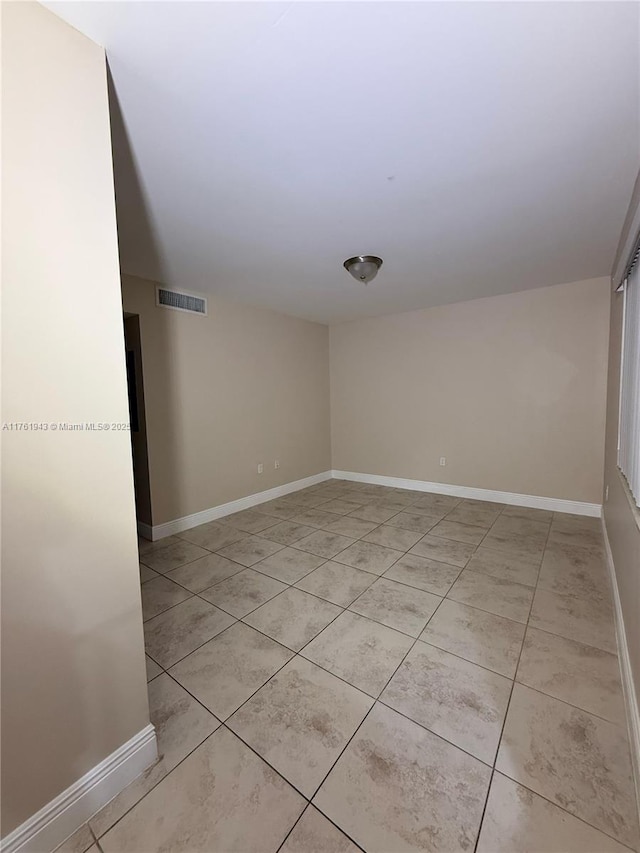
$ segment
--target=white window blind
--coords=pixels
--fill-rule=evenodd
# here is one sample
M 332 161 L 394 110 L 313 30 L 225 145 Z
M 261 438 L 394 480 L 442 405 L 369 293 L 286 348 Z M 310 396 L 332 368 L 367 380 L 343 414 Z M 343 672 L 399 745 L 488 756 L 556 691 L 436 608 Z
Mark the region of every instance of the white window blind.
M 628 274 L 624 289 L 623 342 L 622 353 L 622 372 L 620 394 L 620 409 L 618 455 L 618 465 L 626 479 L 636 503 L 640 507 L 640 261 L 637 261 Z

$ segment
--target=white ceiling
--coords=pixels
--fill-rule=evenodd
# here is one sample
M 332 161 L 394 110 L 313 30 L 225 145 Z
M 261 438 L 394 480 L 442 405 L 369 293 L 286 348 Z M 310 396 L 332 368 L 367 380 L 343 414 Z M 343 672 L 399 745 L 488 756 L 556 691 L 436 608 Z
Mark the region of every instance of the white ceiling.
M 113 118 L 121 257 L 124 271 L 194 291 L 218 294 L 323 322 L 402 311 L 608 274 L 640 162 L 639 5 L 635 3 L 333 2 L 47 2 L 52 10 L 105 47 L 126 134 L 117 115 Z M 383 257 L 382 271 L 367 288 L 353 280 L 341 266 L 344 259 L 365 252 Z

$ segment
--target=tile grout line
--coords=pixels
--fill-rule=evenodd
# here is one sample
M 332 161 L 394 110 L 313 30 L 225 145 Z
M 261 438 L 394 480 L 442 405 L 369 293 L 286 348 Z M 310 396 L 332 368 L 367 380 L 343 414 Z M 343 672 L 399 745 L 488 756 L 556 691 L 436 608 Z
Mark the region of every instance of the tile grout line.
M 544 557 L 544 554 L 546 550 L 547 544 L 548 546 L 549 537 L 551 530 L 551 526 L 555 517 L 556 513 L 552 513 L 551 519 L 552 519 L 550 523 L 549 522 L 549 527 L 547 532 L 547 536 L 545 542 L 545 546 L 541 554 L 540 564 L 538 567 L 538 575 L 536 579 L 536 583 L 534 587 L 533 586 L 534 594 L 532 597 L 531 601 L 529 604 L 527 619 L 525 623 L 524 622 L 525 630 L 523 635 L 523 639 L 521 643 L 520 652 L 518 657 L 518 661 L 516 665 L 516 669 L 515 669 L 513 678 L 511 679 L 512 683 L 509 699 L 506 710 L 500 737 L 498 742 L 498 746 L 496 750 L 496 756 L 495 756 L 492 768 L 492 773 L 490 783 L 487 790 L 487 799 L 489 794 L 489 793 L 493 779 L 493 777 L 495 772 L 499 772 L 496 767 L 497 759 L 499 750 L 502 743 L 506 721 L 508 714 L 514 687 L 515 687 L 515 683 L 522 683 L 520 682 L 516 682 L 517 672 L 519 668 L 520 662 L 522 655 L 524 647 L 524 643 L 526 638 L 526 634 L 528 630 L 530 623 L 531 614 L 535 597 L 535 593 L 536 593 L 539 587 L 540 566 Z M 354 733 L 345 747 L 341 752 L 339 756 L 336 759 L 331 766 L 331 767 L 326 775 L 314 793 L 313 796 L 315 796 L 322 785 L 326 780 L 327 777 L 331 772 L 336 765 L 343 753 L 345 748 L 347 748 L 348 744 L 353 738 L 368 715 L 375 706 L 377 702 L 379 702 L 385 707 L 390 707 L 385 705 L 385 703 L 381 701 L 379 697 L 380 697 L 388 685 L 391 680 L 395 675 L 404 662 L 406 658 L 414 648 L 416 643 L 420 641 L 420 637 L 422 632 L 419 633 L 417 637 L 412 638 L 413 642 L 407 652 L 394 671 L 387 681 L 383 689 L 379 694 L 377 698 L 375 697 L 368 697 L 374 699 L 373 703 L 372 703 L 371 707 L 363 719 L 360 724 L 356 729 Z M 285 666 L 290 662 L 295 659 L 295 657 L 299 655 L 301 657 L 305 660 L 309 660 L 308 659 L 304 657 L 301 653 L 304 649 L 308 645 L 328 627 L 334 621 L 343 613 L 348 611 L 349 612 L 354 612 L 349 610 L 353 603 L 358 600 L 358 598 L 366 592 L 366 590 L 363 590 L 360 594 L 360 595 L 355 598 L 351 603 L 346 606 L 348 607 L 343 607 L 340 605 L 336 605 L 336 606 L 340 607 L 340 611 L 324 628 L 303 646 L 302 646 L 300 650 L 296 651 L 292 649 L 293 653 L 292 657 L 282 666 Z M 325 559 L 325 562 L 320 565 L 321 566 L 316 567 L 306 574 L 302 576 L 297 580 L 293 583 L 289 583 L 285 582 L 286 588 L 289 589 L 294 588 L 294 589 L 298 588 L 294 585 L 301 580 L 302 580 L 310 574 L 311 574 L 315 571 L 323 566 L 328 562 L 335 559 L 335 558 L 336 557 L 332 558 Z M 236 616 L 232 617 L 236 620 L 233 624 L 236 624 L 237 621 L 241 621 L 243 619 L 247 616 L 254 612 L 258 609 L 274 599 L 278 597 L 278 596 L 286 591 L 286 589 L 284 589 L 278 593 L 270 599 L 269 599 L 261 604 L 253 610 L 248 613 L 244 616 L 239 619 L 238 620 Z M 393 565 L 388 568 L 380 575 L 376 575 L 373 573 L 369 573 L 372 574 L 372 580 L 368 588 L 366 589 L 370 589 L 372 585 L 376 583 L 376 581 L 386 576 L 386 572 L 390 571 L 393 566 L 395 563 Z M 432 618 L 434 618 L 442 603 L 445 599 L 447 597 L 448 593 L 444 595 L 446 596 L 437 596 L 441 598 L 441 599 L 438 605 L 427 621 L 425 625 L 425 627 L 428 625 Z M 494 523 L 490 526 L 482 540 L 474 546 L 474 555 L 477 551 L 478 547 L 483 544 L 484 540 L 491 530 L 493 526 L 496 522 L 494 520 Z M 563 809 L 555 803 L 552 804 L 557 806 L 557 808 L 561 808 L 561 809 L 574 817 L 584 823 L 588 826 L 592 826 L 592 825 L 573 814 L 573 813 L 569 812 L 565 809 Z M 255 694 L 259 690 L 264 686 L 279 672 L 282 667 L 274 673 L 265 683 L 255 691 L 250 698 L 245 701 L 248 701 L 252 698 Z M 384 578 L 390 581 L 394 581 L 392 582 L 398 583 L 411 589 L 421 589 L 418 587 L 413 587 L 409 584 L 405 584 L 404 585 L 402 581 L 395 581 L 395 579 L 391 578 Z M 398 511 L 398 513 L 395 514 L 398 515 L 403 512 L 407 512 L 410 511 L 411 505 L 412 504 L 410 504 Z M 421 727 L 440 738 L 448 743 L 452 743 L 451 742 L 446 740 L 446 738 L 441 738 L 441 736 L 432 731 L 426 727 Z M 393 527 L 393 525 L 389 525 L 386 523 L 389 521 L 396 517 L 397 516 L 393 516 L 389 519 L 387 519 L 387 522 L 383 522 L 382 523 L 377 525 L 378 526 L 373 528 L 376 530 L 377 528 L 386 524 L 390 527 Z M 451 512 L 453 512 L 456 507 L 460 505 L 461 501 L 458 501 L 456 505 L 440 520 L 444 520 Z M 497 516 L 496 521 L 500 518 L 503 517 L 506 507 L 504 505 Z M 335 673 L 329 673 L 335 677 L 339 678 L 341 680 L 346 684 L 352 687 L 353 688 L 354 686 L 344 679 L 340 678 L 340 676 L 336 676 Z M 407 550 L 403 552 L 400 552 L 398 559 L 396 563 L 404 556 L 408 553 L 410 549 Z M 483 816 L 480 822 L 477 839 L 478 838 L 479 838 L 480 832 L 481 830 L 484 817 L 484 809 L 483 811 Z M 468 662 L 476 666 L 480 666 L 481 668 L 486 669 L 491 672 L 495 672 L 493 670 L 489 670 L 489 668 L 487 667 L 483 667 L 479 664 L 475 664 L 475 662 L 471 661 Z M 457 577 L 459 578 L 460 575 L 466 568 L 466 565 L 468 565 L 469 560 L 467 560 L 467 564 L 465 564 L 465 566 L 461 567 Z M 355 539 L 354 540 L 354 542 L 362 540 L 365 536 L 370 534 L 367 533 L 362 536 Z M 539 691 L 535 688 L 528 688 L 534 690 L 539 693 L 543 695 L 547 696 L 550 694 L 545 694 L 543 691 Z M 283 548 L 290 547 L 294 547 L 295 549 L 295 543 L 291 543 L 289 546 L 285 545 L 279 550 L 283 550 Z M 459 749 L 464 752 L 466 752 L 466 750 L 462 750 L 461 747 L 460 747 L 455 744 L 450 744 L 455 747 L 453 748 Z M 411 718 L 404 715 L 399 712 L 395 711 L 395 709 L 391 709 L 396 713 L 400 713 L 401 715 L 406 717 L 406 719 L 411 720 Z M 379 500 L 380 499 L 376 497 L 367 503 L 373 503 L 377 500 Z M 428 535 L 433 528 L 432 526 L 426 534 L 422 534 L 421 538 L 424 536 Z M 215 636 L 218 636 L 223 633 L 226 628 L 210 639 L 215 639 Z M 369 620 L 377 624 L 383 624 L 385 623 L 381 623 L 374 619 Z M 317 664 L 313 661 L 310 662 L 317 666 L 318 666 L 322 669 L 324 669 L 325 668 L 321 666 Z M 606 718 L 599 718 L 604 720 L 613 724 L 614 725 L 619 725 L 611 722 L 613 721 L 606 720 Z M 328 599 L 324 599 L 320 596 L 314 596 L 316 597 L 320 600 L 325 601 Z M 468 659 L 461 657 L 463 656 L 455 655 L 456 657 L 460 657 L 461 659 L 466 661 Z M 325 531 L 323 532 L 328 532 L 329 534 L 336 535 L 343 535 L 341 534 L 334 534 L 330 531 Z M 356 614 L 362 617 L 360 618 L 369 618 L 371 617 L 364 616 L 361 614 Z M 562 636 L 560 635 L 556 635 L 551 632 L 545 632 L 550 634 L 553 636 Z M 242 566 L 242 568 L 238 571 L 242 571 L 242 569 L 250 568 L 254 568 L 252 567 L 246 567 Z M 463 602 L 464 603 L 456 602 L 463 605 L 461 606 L 473 606 L 471 605 L 467 605 Z M 576 706 L 570 706 L 572 707 L 576 707 L 578 711 L 579 710 L 585 711 L 584 710 L 586 709 L 581 709 Z M 197 593 L 192 593 L 192 598 L 194 594 L 195 595 L 199 597 L 202 597 Z M 268 638 L 275 642 L 279 642 L 276 639 L 275 641 L 273 637 Z M 559 701 L 561 702 L 564 700 L 559 700 L 554 697 L 549 697 L 557 700 L 555 701 Z M 595 827 L 593 828 L 597 831 L 603 831 L 598 829 L 598 827 Z M 345 517 L 350 514 L 343 514 L 343 515 L 339 517 Z M 508 619 L 510 617 L 499 616 L 499 618 L 506 618 Z M 415 724 L 420 726 L 420 724 L 415 722 L 416 721 L 411 721 Z M 307 806 L 303 812 L 302 814 L 303 814 L 307 811 L 305 810 L 309 807 Z M 336 499 L 339 500 L 339 498 L 332 498 L 328 500 L 332 500 Z M 237 710 L 232 713 L 234 713 L 242 707 L 242 704 Z M 455 601 L 455 599 L 446 599 L 451 601 Z M 265 761 L 265 759 L 260 756 L 261 760 Z M 459 522 L 457 523 L 464 524 L 466 523 L 465 522 Z M 519 583 L 516 581 L 510 581 L 513 583 Z M 260 630 L 254 628 L 255 631 L 256 629 L 260 633 L 264 633 L 259 631 Z M 226 727 L 224 722 L 220 724 Z M 533 792 L 538 796 L 542 796 L 536 793 L 538 792 Z M 437 537 L 439 538 L 446 539 L 446 537 Z M 174 677 L 169 673 L 167 674 L 169 674 L 172 679 Z M 260 572 L 259 568 L 254 570 Z M 323 528 L 319 528 L 320 531 L 323 531 Z M 446 540 L 449 541 L 459 541 L 457 540 Z M 420 590 L 422 591 L 429 592 L 428 590 Z M 486 799 L 485 801 L 485 811 L 486 809 Z M 292 831 L 293 827 L 292 827 L 288 834 Z M 182 686 L 181 684 L 180 686 L 184 689 L 187 689 Z M 477 760 L 481 760 L 479 759 L 478 759 L 474 756 L 473 757 Z M 518 516 L 514 516 L 514 518 L 519 518 Z M 451 589 L 453 585 L 454 584 L 452 584 L 449 589 Z M 431 593 L 429 594 L 433 594 L 437 595 L 437 593 Z M 490 611 L 484 611 L 482 612 L 486 612 L 490 613 Z M 301 551 L 304 549 L 296 549 Z M 313 593 L 307 593 L 313 595 L 315 594 Z M 334 604 L 336 603 L 334 602 L 328 602 Z M 499 614 L 491 614 L 496 616 Z M 510 620 L 516 622 L 518 621 L 516 620 Z M 395 628 L 391 630 L 399 630 Z M 590 713 L 592 712 L 586 711 L 586 713 Z M 232 716 L 234 714 L 230 715 L 228 719 Z M 256 756 L 260 754 L 256 752 Z M 364 507 L 368 504 L 363 504 Z M 283 519 L 278 520 L 283 522 Z M 398 529 L 405 529 L 403 528 L 395 528 Z M 324 671 L 329 672 L 329 669 Z M 502 675 L 502 672 L 497 674 Z M 288 784 L 291 784 L 287 779 Z M 165 573 L 158 573 L 162 575 Z M 528 586 L 523 584 L 522 584 L 522 586 Z M 569 703 L 564 703 L 569 705 L 571 704 Z M 592 715 L 597 717 L 599 716 L 597 715 Z M 317 506 L 321 506 L 323 504 L 321 504 Z M 187 591 L 191 592 L 191 589 Z M 304 592 L 306 591 L 304 590 L 300 590 Z M 202 600 L 206 601 L 206 598 Z M 476 608 L 480 610 L 482 609 L 480 608 Z M 229 615 L 233 616 L 233 613 Z M 172 664 L 173 667 L 176 664 Z M 354 537 L 347 537 L 349 538 L 353 538 Z M 449 564 L 443 564 L 446 565 L 451 565 Z M 524 624 L 522 623 L 516 623 L 519 624 Z M 507 518 L 511 516 L 506 516 Z M 334 556 L 340 556 L 338 555 L 340 554 L 336 555 Z M 507 776 L 506 778 L 511 778 Z M 518 782 L 517 784 L 522 784 Z M 308 802 L 310 802 L 307 797 Z M 279 544 L 283 544 L 281 543 L 276 543 Z M 257 564 L 254 564 L 254 566 L 257 565 Z M 389 626 L 384 626 L 387 627 L 391 627 Z M 477 840 L 476 841 L 476 846 L 477 844 Z M 532 519 L 530 520 L 534 520 L 536 519 Z M 440 522 L 436 522 L 436 524 L 438 523 Z M 348 546 L 346 547 L 350 547 L 352 546 Z M 277 553 L 279 552 L 275 552 L 273 553 Z M 221 555 L 219 556 L 223 556 L 225 555 Z M 260 561 L 258 561 L 258 563 L 258 565 Z M 174 580 L 172 579 L 170 578 L 170 580 Z M 184 600 L 188 600 L 190 599 L 186 599 Z M 231 627 L 233 626 L 229 626 L 227 627 Z M 538 630 L 542 630 L 544 629 L 540 629 Z M 265 635 L 263 636 L 267 636 L 269 635 Z M 422 641 L 420 642 L 424 642 L 426 641 Z M 194 699 L 197 697 L 193 697 Z M 281 775 L 283 774 L 279 774 L 277 775 Z M 517 780 L 513 780 L 514 782 Z M 547 799 L 545 798 L 543 797 L 543 799 Z M 605 835 L 608 833 L 604 833 Z M 210 603 L 211 605 L 211 602 L 207 602 Z M 183 657 L 181 660 L 184 659 Z M 178 683 L 179 685 L 179 682 L 175 682 Z M 251 750 L 254 751 L 255 753 L 255 750 Z M 526 789 L 526 786 L 522 786 L 525 787 Z M 562 513 L 559 514 L 562 515 Z M 196 701 L 198 701 L 197 698 Z M 238 735 L 235 736 L 238 737 Z M 374 531 L 369 531 L 372 532 Z M 417 532 L 419 531 L 414 531 Z M 271 541 L 273 540 L 268 540 Z M 473 543 L 468 543 L 471 544 Z M 389 546 L 384 546 L 387 547 Z M 212 552 L 215 553 L 217 552 Z M 338 552 L 341 553 L 343 552 Z M 264 558 L 267 559 L 269 558 Z M 338 562 L 340 561 L 335 561 Z M 189 564 L 184 564 L 187 565 Z M 180 567 L 175 567 L 178 568 Z M 354 568 L 356 567 L 351 567 Z M 224 608 L 219 608 L 222 609 Z M 245 624 L 247 623 L 242 623 Z M 252 627 L 254 626 L 249 626 Z M 400 632 L 403 633 L 405 632 Z M 453 654 L 455 653 L 450 653 Z M 358 689 L 360 688 L 355 688 Z M 205 707 L 207 706 L 202 706 Z M 207 711 L 209 710 L 208 708 Z M 469 754 L 471 753 L 466 753 Z M 277 772 L 279 771 L 274 771 Z
M 209 604 L 215 607 L 217 607 L 225 613 L 233 618 L 237 621 L 240 621 L 245 618 L 249 615 L 257 610 L 265 604 L 277 597 L 280 594 L 286 590 L 282 590 L 281 592 L 277 593 L 269 599 L 258 606 L 241 617 L 237 617 L 233 614 L 228 611 L 225 611 L 224 608 L 220 607 L 217 605 L 213 605 L 213 603 L 204 598 L 203 597 L 200 593 L 192 593 L 192 597 L 196 596 L 197 597 Z M 235 622 L 225 628 L 221 631 L 216 634 L 212 637 L 205 641 L 190 652 L 189 653 L 178 660 L 172 663 L 169 668 L 175 666 L 191 654 L 204 646 L 208 642 L 213 639 L 214 639 L 218 636 L 219 636 L 235 624 Z M 431 615 L 427 621 L 427 625 L 429 623 L 439 608 L 442 602 L 448 595 L 448 593 L 443 596 L 441 601 L 438 605 L 435 611 Z M 388 571 L 395 566 L 398 561 L 410 551 L 406 551 L 404 552 L 400 552 L 400 556 L 393 565 L 389 567 L 385 572 Z M 204 592 L 208 590 L 206 589 L 210 589 L 214 586 L 218 585 L 218 583 L 222 583 L 229 578 L 226 578 L 221 581 L 217 582 L 217 583 L 212 585 L 212 587 L 208 587 L 200 592 Z M 361 614 L 355 614 L 360 616 L 363 618 L 369 618 L 371 622 L 372 621 L 377 623 L 375 624 L 383 624 L 376 621 L 378 620 L 371 619 L 368 617 Z M 461 567 L 453 567 L 456 568 L 460 568 L 460 570 L 457 577 L 459 578 L 462 573 L 465 569 L 466 567 L 466 563 L 465 566 Z M 345 611 L 361 596 L 357 596 L 347 607 L 343 608 L 343 611 Z M 156 614 L 159 616 L 166 612 L 174 607 L 179 606 L 176 604 L 159 614 Z M 320 568 L 328 562 L 333 561 L 334 558 L 329 558 L 322 565 L 316 568 Z M 243 566 L 241 570 L 235 574 L 239 574 L 242 570 L 245 570 L 252 567 Z M 316 636 L 318 636 L 325 630 L 328 625 L 320 631 Z M 287 584 L 288 588 L 295 587 L 293 584 Z M 375 583 L 375 579 L 367 588 L 368 589 Z M 149 656 L 154 662 L 158 663 L 150 654 Z M 380 576 L 376 576 L 375 575 L 376 579 L 380 579 L 383 575 L 378 575 Z M 186 598 L 183 602 L 179 602 L 178 604 L 184 603 L 184 601 L 190 600 Z M 323 599 L 319 596 L 315 596 L 317 597 L 321 600 L 325 600 L 327 599 Z M 317 569 L 313 569 L 313 570 L 307 574 L 310 574 Z M 146 621 L 152 621 L 150 620 L 156 617 L 152 617 Z M 368 590 L 364 590 L 361 594 L 362 595 L 363 594 Z M 279 550 L 284 550 L 284 547 L 288 547 L 289 546 L 285 546 Z M 332 622 L 339 617 L 337 615 Z M 307 643 L 306 645 L 301 648 L 305 648 L 309 643 Z M 471 556 L 468 561 L 467 559 L 467 565 L 471 558 Z M 418 637 L 417 637 L 413 639 L 417 641 Z M 339 556 L 340 552 L 338 554 L 333 556 Z M 168 671 L 168 669 L 166 670 L 162 667 L 164 671 Z M 480 546 L 476 546 L 476 551 L 477 549 Z M 453 599 L 447 599 L 449 600 L 456 601 Z M 457 503 L 456 506 L 458 506 L 460 502 Z M 450 564 L 442 564 L 445 565 L 452 565 Z M 279 551 L 278 551 L 273 553 L 279 553 Z M 219 556 L 225 556 L 220 554 L 219 554 Z M 468 661 L 472 664 L 474 662 Z M 352 546 L 347 546 L 347 548 L 351 547 Z M 217 552 L 210 552 L 213 553 L 219 553 Z M 468 606 L 474 606 L 472 605 L 465 605 Z M 481 611 L 484 612 L 490 612 L 488 611 Z M 306 575 L 302 577 L 305 577 L 309 575 Z M 274 639 L 272 638 L 268 638 L 272 640 Z M 451 589 L 453 585 L 454 584 L 449 588 Z M 507 617 L 501 617 L 504 618 L 509 618 Z M 510 620 L 513 621 L 518 621 L 516 620 Z M 396 629 L 390 629 L 393 630 L 398 630 Z M 267 558 L 269 557 L 265 558 L 263 559 L 269 559 Z M 237 563 L 239 564 L 237 565 L 243 565 L 241 564 Z M 257 629 L 253 628 L 255 629 L 253 630 L 259 630 Z M 269 636 L 265 634 L 264 636 Z M 178 568 L 182 568 L 180 567 L 175 567 Z M 335 605 L 338 606 L 342 606 L 340 605 Z M 475 608 L 478 609 L 482 609 L 480 608 Z M 494 615 L 498 615 L 496 614 L 491 614 Z M 383 626 L 386 627 L 390 627 L 388 626 Z M 408 636 L 412 636 L 410 635 L 405 635 Z M 357 540 L 355 541 L 359 541 L 361 540 Z M 274 555 L 270 555 L 268 556 L 272 556 Z M 186 564 L 184 565 L 188 565 L 190 564 Z M 356 567 L 352 567 L 350 568 L 354 568 Z M 300 581 L 296 581 L 296 583 L 298 582 Z M 308 594 L 312 594 L 314 593 L 310 593 Z M 334 602 L 330 602 L 328 603 L 332 603 Z M 354 611 L 350 611 L 348 612 L 352 612 Z M 242 624 L 246 624 L 248 623 L 244 623 Z M 254 626 L 250 626 L 248 627 L 252 627 Z M 399 633 L 403 633 L 405 632 L 401 632 Z M 161 666 L 160 664 L 157 665 Z M 383 525 L 378 525 L 381 526 Z M 253 534 L 248 534 L 251 535 Z M 240 541 L 242 540 L 237 540 Z M 225 547 L 227 546 L 222 546 Z M 343 549 L 346 550 L 348 549 Z M 314 555 L 317 556 L 319 555 Z M 225 558 L 228 559 L 230 558 Z M 194 562 L 196 561 L 191 561 Z M 257 561 L 260 562 L 262 561 Z M 372 574 L 374 573 L 369 573 Z M 234 576 L 229 576 L 232 577 Z M 456 602 L 459 603 L 461 602 Z M 342 614 L 337 614 L 340 615 Z M 523 623 L 518 623 L 521 624 Z M 259 632 L 262 633 L 264 632 Z M 284 644 L 279 644 L 282 645 Z M 426 624 L 425 627 L 426 628 Z
M 96 839 L 97 843 L 129 814 L 134 809 L 163 781 L 221 728 L 221 723 L 216 729 L 208 734 L 168 771 L 147 791 L 101 834 L 98 836 L 90 826 L 91 831 Z M 87 822 L 88 824 L 105 808 L 121 794 L 117 794 L 116 796 L 91 816 Z M 156 762 L 136 777 L 135 781 L 140 778 L 153 767 L 158 766 Z M 169 673 L 164 673 L 170 676 Z
M 537 588 L 538 577 L 536 580 L 536 586 L 530 602 L 519 654 L 516 664 L 508 700 L 505 707 L 504 715 L 491 770 L 491 774 L 488 786 L 486 792 L 484 805 L 478 826 L 474 848 L 474 853 L 477 853 L 477 849 L 482 831 L 490 794 L 496 769 L 498 758 L 502 744 L 507 720 L 513 694 L 515 688 L 517 675 L 521 660 L 527 633 L 531 611 Z M 544 553 L 548 540 L 551 528 L 549 527 L 541 558 L 540 567 L 544 559 Z
M 601 828 L 594 825 L 570 811 L 561 806 L 557 803 L 540 794 L 497 768 L 497 762 L 504 735 L 505 729 L 515 685 L 523 683 L 517 681 L 517 676 L 523 652 L 527 634 L 529 628 L 532 609 L 538 587 L 540 570 L 539 569 L 534 595 L 530 605 L 521 648 L 515 672 L 510 695 L 506 710 L 497 750 L 492 769 L 491 780 L 488 789 L 484 808 L 478 831 L 474 853 L 477 849 L 486 811 L 489 796 L 495 773 L 499 773 L 512 782 L 530 791 L 535 795 L 540 797 L 553 805 L 557 808 L 595 830 L 610 838 L 625 847 L 626 846 Z M 547 549 L 551 532 L 551 528 L 556 514 L 554 511 L 542 554 L 541 565 L 544 560 L 544 555 Z M 563 702 L 563 700 L 558 699 L 534 688 L 529 688 L 528 685 L 522 685 L 540 694 L 559 702 Z M 587 714 L 592 713 L 565 702 L 563 703 Z M 613 723 L 594 714 L 594 716 L 619 728 L 618 724 Z
M 288 832 L 281 844 L 274 853 L 280 853 L 282 850 L 287 840 L 304 816 L 310 809 L 318 811 L 322 816 L 325 819 L 333 825 L 339 832 L 347 837 L 356 848 L 364 853 L 367 852 L 358 843 L 334 822 L 309 801 L 302 813 Z
M 273 770 L 310 803 L 328 776 L 335 766 L 337 762 L 367 717 L 374 707 L 378 703 L 398 714 L 413 724 L 418 726 L 454 748 L 457 749 L 489 767 L 485 762 L 470 753 L 466 750 L 454 743 L 448 740 L 441 735 L 431 730 L 412 719 L 403 713 L 387 705 L 379 699 L 389 683 L 403 663 L 418 641 L 417 636 L 404 656 L 394 671 L 389 677 L 382 690 L 377 697 L 372 696 L 349 682 L 338 675 L 332 672 L 316 662 L 304 657 L 301 653 L 302 651 L 315 637 L 306 644 L 305 644 L 299 652 L 293 652 L 292 657 L 288 660 L 280 667 L 261 685 L 229 715 L 223 720 L 218 717 L 205 705 L 187 688 L 176 679 L 171 672 L 165 671 L 168 676 L 170 677 L 196 701 L 216 719 L 220 722 L 221 726 L 225 727 L 237 737 L 253 752 Z M 256 750 L 236 732 L 227 725 L 228 721 L 265 686 L 285 667 L 297 657 L 300 657 L 304 660 L 313 665 L 318 667 L 332 676 L 338 679 L 351 688 L 357 690 L 368 698 L 373 700 L 371 706 L 367 712 L 367 713 L 355 730 L 337 757 L 334 761 L 324 777 L 315 790 L 311 798 L 309 798 L 301 791 L 289 780 L 284 776 L 263 756 Z M 434 616 L 442 601 L 441 602 L 436 609 L 427 622 Z M 333 618 L 332 622 L 336 620 L 342 614 L 340 613 Z M 373 620 L 369 619 L 368 621 L 376 622 Z M 341 611 L 345 612 L 346 608 Z M 369 617 L 361 617 L 367 619 Z M 326 817 L 323 812 L 320 812 Z M 220 634 L 224 633 L 223 630 Z M 329 627 L 328 625 L 324 627 Z
M 326 781 L 328 777 L 337 765 L 347 748 L 363 725 L 369 715 L 378 703 L 387 686 L 403 664 L 407 657 L 414 647 L 417 641 L 417 637 L 407 651 L 384 685 L 382 689 L 375 698 L 369 710 L 349 739 L 314 792 L 311 802 L 313 800 Z M 427 622 L 435 615 L 442 601 L 438 606 Z

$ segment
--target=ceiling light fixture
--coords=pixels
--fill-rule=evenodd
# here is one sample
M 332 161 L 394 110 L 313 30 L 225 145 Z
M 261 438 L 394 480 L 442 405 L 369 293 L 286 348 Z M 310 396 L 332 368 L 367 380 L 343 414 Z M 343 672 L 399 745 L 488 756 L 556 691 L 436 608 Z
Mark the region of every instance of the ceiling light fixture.
M 374 279 L 383 262 L 381 258 L 374 256 L 366 255 L 353 257 L 344 262 L 345 269 L 357 280 L 367 284 Z

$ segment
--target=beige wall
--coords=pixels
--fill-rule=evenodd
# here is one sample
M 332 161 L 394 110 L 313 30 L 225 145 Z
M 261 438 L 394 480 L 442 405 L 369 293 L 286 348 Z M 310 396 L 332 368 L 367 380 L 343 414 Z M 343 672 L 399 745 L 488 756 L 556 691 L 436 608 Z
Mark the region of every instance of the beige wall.
M 608 279 L 596 279 L 401 314 L 340 324 L 331 328 L 331 392 L 333 469 L 415 479 L 533 495 L 600 503 L 602 490 L 609 296 Z M 446 468 L 438 465 L 441 456 L 446 457 Z
M 128 276 L 123 277 L 123 309 L 140 317 L 153 525 L 160 524 L 330 469 L 328 328 L 322 325 L 209 297 L 207 318 L 155 307 L 155 283 Z M 257 463 L 264 463 L 264 474 L 257 475 Z M 274 460 L 279 459 L 282 467 L 275 471 Z
M 3 432 L 2 517 L 2 829 L 3 837 L 148 724 L 129 436 L 124 432 L 49 432 Z M 2 421 L 7 422 L 126 422 L 128 418 L 104 51 L 41 6 L 29 3 L 2 3 L 3 232 Z
M 640 681 L 640 511 L 633 508 L 632 500 L 617 466 L 617 454 L 623 303 L 623 293 L 614 293 L 611 285 L 611 304 L 607 409 L 604 484 L 608 491 L 608 498 L 603 500 L 604 518 L 613 558 L 636 693 L 639 699 Z M 640 181 L 638 181 L 630 210 L 632 215 L 640 208 Z M 621 244 L 629 235 L 626 226 L 622 233 Z

